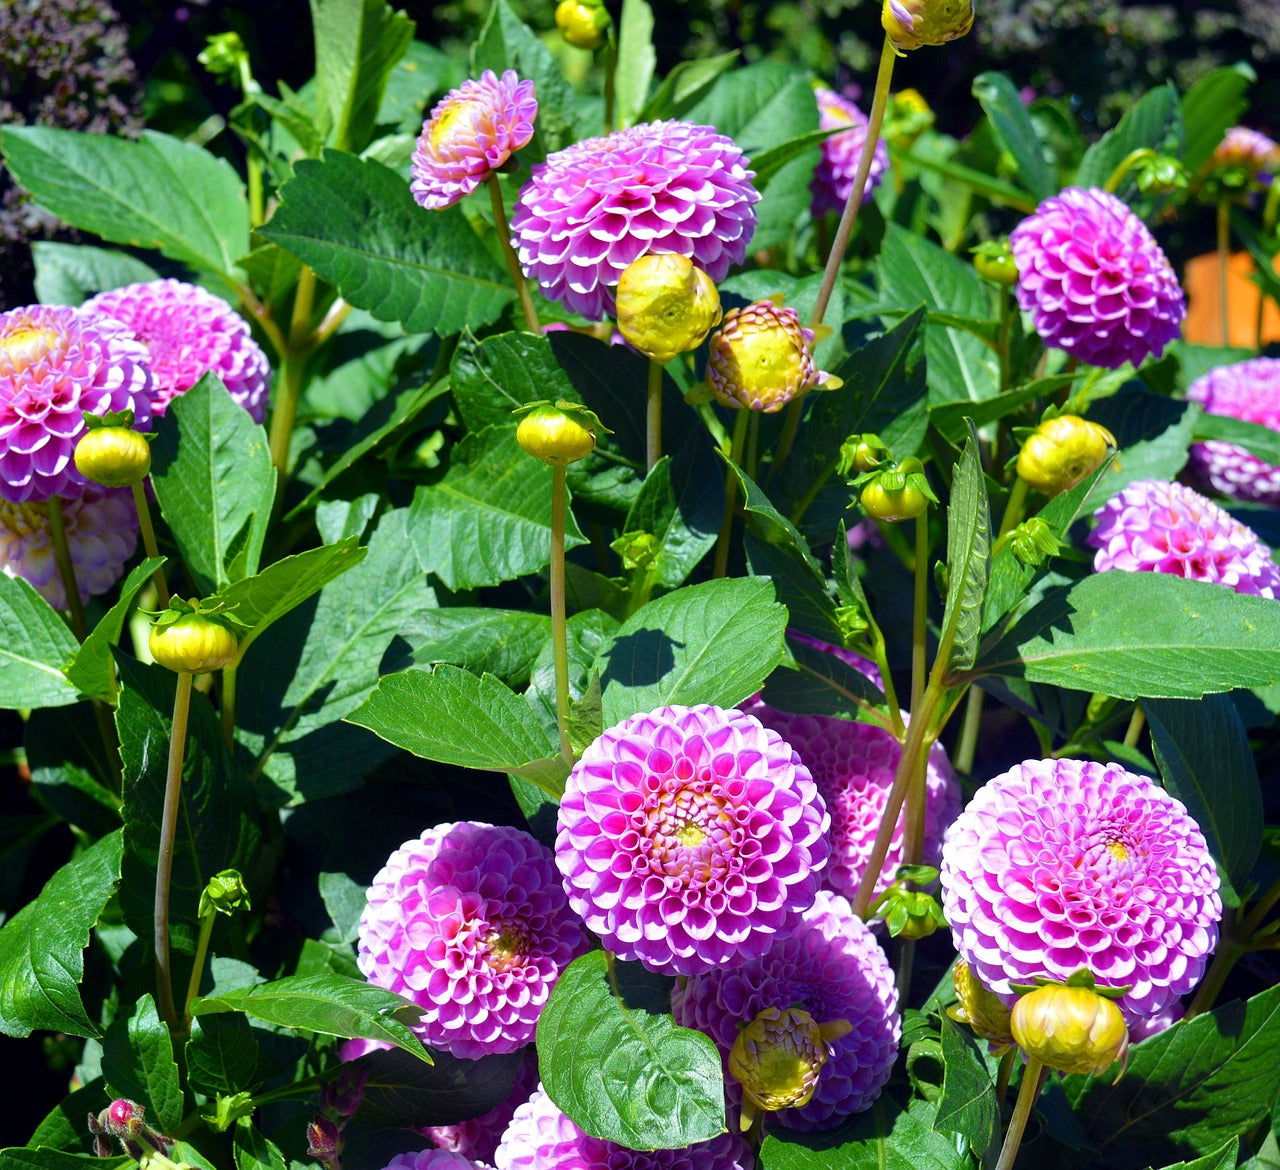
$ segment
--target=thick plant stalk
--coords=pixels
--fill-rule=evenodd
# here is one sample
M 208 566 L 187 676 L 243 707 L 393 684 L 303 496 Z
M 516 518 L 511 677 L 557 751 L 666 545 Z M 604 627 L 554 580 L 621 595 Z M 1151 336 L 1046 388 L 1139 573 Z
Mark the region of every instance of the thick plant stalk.
M 737 477 L 732 465 L 727 469 L 725 484 L 725 511 L 718 537 L 712 574 L 714 578 L 724 577 L 727 570 L 730 544 L 737 494 Z M 738 410 L 732 437 L 730 459 L 732 464 L 740 465 L 749 421 L 747 409 Z
M 651 471 L 661 456 L 662 390 L 663 366 L 650 358 L 648 369 L 646 413 L 646 471 Z
M 995 1170 L 1012 1170 L 1027 1123 L 1048 1071 L 1035 1057 L 1028 1057 L 1015 1106 Z
M 490 193 L 495 223 L 495 228 L 529 332 L 541 333 L 541 328 L 528 286 L 511 243 L 511 236 L 502 199 L 501 187 L 495 174 L 491 172 L 486 180 Z
M 50 531 L 55 559 L 64 588 L 72 628 L 79 642 L 83 642 L 87 635 L 86 620 L 67 540 L 65 524 L 60 497 L 55 496 L 46 501 Z
M 139 523 L 145 551 L 148 558 L 154 559 L 159 557 L 158 545 L 147 499 L 141 483 L 134 483 L 131 488 Z M 164 577 L 162 568 L 157 568 L 152 575 L 152 580 L 157 592 L 157 605 L 159 609 L 166 609 L 169 605 L 170 596 Z
M 157 862 L 154 907 L 154 941 L 158 1010 L 172 1034 L 180 1035 L 181 1023 L 177 1014 L 173 993 L 169 932 L 170 890 L 174 848 L 191 693 L 194 675 L 187 671 L 178 671 L 177 677 Z
M 574 757 L 567 730 L 570 707 L 569 695 L 564 540 L 566 517 L 566 469 L 564 465 L 553 465 L 550 582 L 550 597 L 557 720 L 563 759 L 570 765 Z

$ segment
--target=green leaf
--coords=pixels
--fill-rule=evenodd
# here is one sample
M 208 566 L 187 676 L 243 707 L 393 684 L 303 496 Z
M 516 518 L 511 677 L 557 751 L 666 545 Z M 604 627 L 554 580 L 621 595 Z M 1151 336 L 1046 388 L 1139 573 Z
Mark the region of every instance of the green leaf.
M 1242 447 L 1261 460 L 1273 464 L 1280 463 L 1280 433 L 1268 426 L 1222 415 L 1200 413 L 1195 418 L 1190 439 L 1196 442 L 1218 440 Z
M 710 1139 L 726 1131 L 721 1057 L 713 1041 L 702 1033 L 678 1026 L 669 1013 L 669 991 L 665 980 L 655 991 L 652 978 L 636 964 L 613 962 L 617 994 L 611 990 L 608 966 L 612 958 L 598 949 L 578 958 L 562 974 L 538 1022 L 537 1037 L 540 1070 L 547 1095 L 586 1133 L 637 1150 L 674 1149 Z
M 120 587 L 120 597 L 89 634 L 65 669 L 67 679 L 87 697 L 114 702 L 116 692 L 114 664 L 112 658 L 112 647 L 118 643 L 126 616 L 137 594 L 150 578 L 153 572 L 165 564 L 165 558 L 148 558 L 134 568 Z
M 1009 416 L 1037 399 L 1044 399 L 1072 382 L 1073 377 L 1051 376 L 1005 392 L 994 398 L 978 402 L 960 401 L 941 404 L 930 409 L 928 419 L 949 443 L 958 444 L 968 435 L 967 419 L 971 419 L 976 427 L 980 429 L 990 423 Z
M 193 1020 L 190 1037 L 184 1048 L 188 1082 L 193 1090 L 210 1095 L 228 1095 L 253 1089 L 259 1082 L 257 1071 L 259 1049 L 257 1036 L 244 1015 L 209 1015 L 201 1020 Z
M 966 1028 L 961 1028 L 944 1012 L 941 1016 L 941 1041 L 944 1069 L 942 1094 L 937 1103 L 934 1129 L 961 1133 L 974 1151 L 985 1151 L 991 1143 L 999 1115 L 995 1091 L 986 1061 L 972 1032 Z
M 409 333 L 455 333 L 467 324 L 475 328 L 493 322 L 514 295 L 508 276 L 470 227 L 459 207 L 428 213 L 414 201 L 405 179 L 377 162 L 330 150 L 320 160 L 301 160 L 293 177 L 279 189 L 280 205 L 259 234 L 301 258 L 323 280 L 335 286 L 345 300 L 383 321 L 399 321 Z
M 513 411 L 536 401 L 564 398 L 576 400 L 578 396 L 553 353 L 548 335 L 535 335 L 524 332 L 501 333 L 478 340 L 467 330 L 459 340 L 450 368 L 450 382 L 457 409 L 468 431 L 478 431 L 490 425 L 513 423 Z
M 74 1153 L 42 1147 L 12 1147 L 0 1150 L 0 1170 L 125 1170 L 138 1164 L 134 1159 L 122 1156 L 101 1159 L 91 1154 Z
M 446 608 L 422 609 L 405 623 L 399 634 L 410 644 L 413 663 L 420 665 L 450 664 L 465 668 L 475 674 L 493 674 L 512 688 L 527 684 L 535 662 L 551 638 L 550 617 L 518 610 L 450 606 Z
M 681 62 L 670 70 L 636 118 L 637 123 L 666 119 L 677 119 L 706 96 L 718 79 L 735 65 L 740 55 L 739 49 L 715 56 Z
M 385 1041 L 430 1065 L 431 1057 L 407 1022 L 416 1022 L 422 1010 L 396 994 L 362 980 L 327 973 L 307 976 L 295 976 L 195 999 L 190 1008 L 195 1018 L 223 1012 L 239 1012 L 272 1025 L 339 1037 Z
M 1025 103 L 1010 79 L 1002 73 L 984 71 L 973 80 L 972 91 L 987 115 L 997 140 L 1013 158 L 1018 177 L 1034 200 L 1038 202 L 1056 193 L 1060 187 L 1047 160 L 1033 121 Z
M 288 1170 L 288 1163 L 279 1148 L 256 1128 L 248 1117 L 239 1118 L 235 1128 L 233 1142 L 233 1152 L 236 1170 Z
M 656 54 L 653 45 L 654 13 L 645 0 L 623 0 L 618 28 L 617 64 L 614 79 L 617 124 L 620 129 L 632 126 L 639 120 L 637 115 L 645 104 L 654 73 L 656 62 Z
M 1131 384 L 1114 396 L 1093 404 L 1089 410 L 1089 418 L 1110 430 L 1117 440 L 1119 456 L 1112 464 L 1104 486 L 1113 496 L 1134 480 L 1147 478 L 1163 480 L 1173 480 L 1186 463 L 1188 446 L 1198 418 L 1202 417 L 1194 404 L 1153 394 Z
M 1239 1136 L 1234 1136 L 1218 1150 L 1192 1161 L 1183 1161 L 1164 1167 L 1163 1170 L 1235 1170 L 1238 1158 L 1240 1141 Z
M 77 987 L 84 973 L 83 954 L 92 930 L 120 880 L 122 843 L 119 831 L 98 840 L 59 869 L 45 885 L 42 891 L 0 928 L 0 1033 L 21 1038 L 38 1029 L 88 1037 L 102 1034 L 86 1013 Z
M 1181 114 L 1185 129 L 1185 142 L 1181 162 L 1194 175 L 1210 158 L 1214 150 L 1222 141 L 1228 129 L 1238 124 L 1248 105 L 1246 91 L 1256 79 L 1255 71 L 1246 63 L 1239 62 L 1214 70 L 1201 78 L 1181 99 Z
M 179 1127 L 184 1115 L 183 1094 L 168 1028 L 160 1018 L 151 994 L 144 994 L 129 1017 L 121 1015 L 112 1023 L 103 1041 L 103 1072 L 108 1090 L 113 1097 L 123 1097 L 145 1104 L 148 1119 L 163 1132 L 171 1133 Z
M 127 253 L 85 245 L 38 240 L 30 244 L 35 270 L 34 284 L 37 300 L 43 304 L 81 305 L 85 300 L 101 291 L 156 279 L 159 274 L 149 265 Z
M 1185 137 L 1177 90 L 1169 83 L 1147 93 L 1126 112 L 1119 123 L 1086 151 L 1075 177 L 1075 186 L 1105 188 L 1112 173 L 1131 152 L 1145 148 L 1153 149 L 1157 154 L 1181 157 Z M 1135 172 L 1130 171 L 1121 182 L 1115 193 L 1127 203 L 1138 195 Z
M 767 578 L 726 578 L 681 588 L 643 606 L 622 625 L 612 646 L 600 659 L 604 726 L 609 727 L 634 714 L 669 704 L 714 704 L 730 708 L 754 693 L 783 656 L 787 610 L 774 600 L 774 587 Z
M 249 216 L 243 183 L 229 164 L 196 145 L 146 129 L 136 141 L 106 134 L 69 131 L 45 126 L 9 126 L 0 137 L 8 170 L 39 204 L 65 222 L 114 243 L 157 250 L 175 261 L 234 278 L 237 260 L 249 250 Z
M 0 707 L 11 709 L 66 706 L 78 702 L 78 693 L 63 674 L 63 666 L 78 653 L 79 645 L 66 623 L 52 607 L 25 579 L 0 573 L 0 625 L 6 632 L 0 644 Z
M 885 697 L 868 676 L 831 652 L 802 643 L 793 638 L 788 643 L 788 648 L 796 662 L 797 670 L 780 669 L 773 672 L 765 684 L 764 701 L 786 712 L 836 715 L 846 715 L 861 701 L 874 706 L 883 706 Z
M 640 493 L 627 516 L 622 532 L 647 532 L 658 539 L 653 569 L 654 579 L 659 585 L 669 588 L 681 585 L 715 543 L 724 507 L 723 487 L 719 476 L 706 473 L 706 464 L 692 444 L 686 444 L 673 459 L 664 455 L 646 477 Z
M 949 667 L 953 670 L 970 670 L 976 658 L 981 631 L 983 604 L 990 571 L 991 521 L 986 485 L 976 432 L 970 423 L 969 438 L 955 467 L 947 523 L 948 585 L 940 644 L 949 650 Z
M 688 120 L 714 126 L 719 132 L 732 138 L 749 157 L 817 128 L 818 108 L 807 74 L 798 67 L 770 60 L 727 72 L 698 104 L 687 113 Z

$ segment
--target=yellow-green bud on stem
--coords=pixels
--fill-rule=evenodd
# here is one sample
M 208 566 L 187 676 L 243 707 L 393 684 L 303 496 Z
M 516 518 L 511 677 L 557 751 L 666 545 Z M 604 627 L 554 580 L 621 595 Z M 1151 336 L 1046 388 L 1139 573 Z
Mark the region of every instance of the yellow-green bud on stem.
M 722 314 L 718 292 L 711 278 L 686 257 L 672 254 L 646 254 L 631 263 L 622 273 L 616 291 L 616 313 L 619 330 L 628 343 L 652 360 L 664 365 L 681 353 L 695 349 L 721 320 Z
M 926 45 L 941 45 L 964 36 L 970 31 L 974 18 L 973 0 L 884 0 L 882 7 L 882 26 L 899 55 Z
M 910 457 L 894 467 L 870 473 L 862 483 L 859 504 L 868 515 L 881 521 L 894 522 L 916 518 L 924 514 L 931 502 L 937 502 L 919 460 Z
M 563 467 L 583 459 L 594 450 L 599 423 L 592 412 L 569 403 L 540 403 L 528 410 L 517 427 L 516 439 L 525 452 L 550 465 Z
M 585 0 L 561 0 L 555 11 L 555 22 L 568 45 L 594 51 L 603 43 L 611 18 L 602 3 Z
M 1099 466 L 1116 443 L 1114 436 L 1106 428 L 1075 415 L 1063 414 L 1044 420 L 1024 442 L 1016 460 L 1016 474 L 1030 486 L 1048 496 L 1054 496 L 1078 484 Z
M 149 437 L 132 429 L 134 416 L 131 410 L 97 416 L 86 412 L 84 419 L 87 429 L 75 448 L 74 459 L 77 468 L 90 482 L 109 487 L 125 487 L 141 482 L 149 472 L 151 464 Z
M 1067 1073 L 1101 1075 L 1117 1061 L 1127 1061 L 1129 1038 L 1126 1022 L 1116 1003 L 1089 987 L 1050 984 L 1028 992 L 1017 1001 L 1011 1014 L 1010 1029 L 1014 1039 L 1024 1052 L 1047 1066 Z
M 972 249 L 974 266 L 979 275 L 997 284 L 1008 287 L 1016 284 L 1019 278 L 1018 272 L 1011 249 L 1007 240 L 985 242 Z
M 968 1024 L 979 1037 L 1000 1048 L 1006 1048 L 1014 1042 L 1010 1028 L 1011 1010 L 972 973 L 968 964 L 962 960 L 957 962 L 953 970 L 953 980 L 959 1002 L 947 1011 L 953 1019 Z
M 878 435 L 871 433 L 850 435 L 841 445 L 837 467 L 838 473 L 846 476 L 868 472 L 888 462 L 891 452 Z
M 223 621 L 202 612 L 194 604 L 174 598 L 170 608 L 161 612 L 153 621 L 148 642 L 150 653 L 156 662 L 174 671 L 195 674 L 216 671 L 233 663 L 239 650 L 238 635 Z
M 237 909 L 251 910 L 248 891 L 241 874 L 237 870 L 229 869 L 215 874 L 209 881 L 200 896 L 198 914 L 201 919 L 216 913 L 230 915 Z

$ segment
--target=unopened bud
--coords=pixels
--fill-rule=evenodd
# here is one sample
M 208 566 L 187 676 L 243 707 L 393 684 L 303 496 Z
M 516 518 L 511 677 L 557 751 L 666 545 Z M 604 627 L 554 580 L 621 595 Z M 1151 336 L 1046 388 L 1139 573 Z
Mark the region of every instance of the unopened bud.
M 603 42 L 610 23 L 609 13 L 601 3 L 590 0 L 561 0 L 555 11 L 555 22 L 566 42 L 571 45 L 590 50 L 598 48 Z
M 613 541 L 609 547 L 618 554 L 626 571 L 631 572 L 650 566 L 656 558 L 662 547 L 658 538 L 651 533 L 640 531 L 625 533 Z
M 236 909 L 251 909 L 247 888 L 240 873 L 232 868 L 219 872 L 210 879 L 200 897 L 198 913 L 200 918 L 204 918 L 216 912 L 229 915 Z
M 1053 533 L 1049 523 L 1040 517 L 1033 517 L 1016 526 L 1009 535 L 1009 542 L 1015 556 L 1024 565 L 1033 568 L 1060 551 L 1061 545 Z
M 876 433 L 850 435 L 841 445 L 838 457 L 837 472 L 842 475 L 847 476 L 868 472 L 888 462 L 892 453 Z
M 1178 159 L 1167 156 L 1155 156 L 1142 161 L 1135 167 L 1135 181 L 1138 188 L 1142 193 L 1157 195 L 1168 194 L 1188 188 L 1189 182 L 1188 174 Z
M 155 617 L 149 633 L 148 646 L 153 659 L 159 664 L 175 672 L 206 673 L 221 669 L 234 661 L 239 651 L 238 636 L 223 619 L 201 612 L 198 604 L 173 597 L 168 608 Z
M 1080 1074 L 1101 1074 L 1117 1061 L 1127 1059 L 1129 1033 L 1123 1015 L 1114 1001 L 1087 987 L 1049 984 L 1022 995 L 1013 1008 L 1010 1025 L 1014 1040 L 1030 1056 L 1059 1071 Z
M 937 503 L 937 499 L 929 485 L 921 463 L 917 458 L 907 458 L 894 467 L 871 473 L 862 485 L 858 503 L 868 515 L 883 521 L 893 522 L 916 518 L 924 513 L 931 502 Z
M 1101 464 L 1116 441 L 1110 431 L 1100 425 L 1074 415 L 1063 414 L 1044 420 L 1024 442 L 1016 462 L 1016 474 L 1031 487 L 1050 497 L 1077 485 Z
M 882 26 L 899 55 L 926 45 L 941 45 L 966 35 L 972 27 L 974 16 L 972 0 L 884 0 L 882 8 Z
M 148 437 L 132 429 L 134 418 L 131 409 L 101 416 L 85 413 L 84 420 L 87 428 L 74 449 L 74 461 L 78 470 L 90 481 L 108 487 L 130 486 L 140 482 L 150 471 L 151 457 Z
M 973 974 L 968 964 L 961 959 L 953 968 L 953 980 L 959 1003 L 948 1010 L 948 1014 L 957 1021 L 968 1024 L 979 1037 L 1000 1048 L 1007 1048 L 1013 1041 L 1010 1025 L 1011 1010 Z
M 335 1122 L 323 1117 L 318 1117 L 307 1124 L 306 1130 L 308 1142 L 307 1155 L 321 1162 L 330 1162 L 335 1160 L 341 1152 L 342 1141 L 340 1132 Z
M 550 465 L 566 466 L 584 458 L 595 449 L 597 429 L 602 429 L 594 413 L 571 403 L 561 402 L 556 404 L 542 403 L 532 406 L 520 421 L 516 433 L 517 442 L 525 452 Z
M 1012 251 L 1007 240 L 987 241 L 972 249 L 974 266 L 979 275 L 993 282 L 1007 287 L 1018 283 L 1019 276 Z
M 697 348 L 722 317 L 719 295 L 712 278 L 682 255 L 649 253 L 636 259 L 621 274 L 616 291 L 616 312 L 619 331 L 630 345 L 659 364 L 665 364 L 681 353 Z

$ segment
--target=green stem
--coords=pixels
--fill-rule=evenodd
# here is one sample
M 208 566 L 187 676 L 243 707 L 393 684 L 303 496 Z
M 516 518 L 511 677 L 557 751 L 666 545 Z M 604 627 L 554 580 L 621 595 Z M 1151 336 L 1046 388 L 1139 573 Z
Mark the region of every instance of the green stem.
M 1241 923 L 1240 932 L 1241 936 L 1245 941 L 1249 941 L 1261 926 L 1266 916 L 1280 901 L 1280 880 L 1277 880 L 1264 894 Z
M 295 290 L 294 301 L 288 336 L 288 349 L 299 353 L 305 351 L 309 346 L 311 335 L 311 325 L 317 281 L 314 270 L 304 264 L 301 269 Z
M 713 567 L 713 578 L 721 578 L 725 576 L 728 564 L 731 534 L 736 507 L 737 479 L 734 467 L 740 463 L 748 425 L 748 410 L 739 409 L 735 419 L 730 456 L 731 466 L 726 470 L 725 489 L 725 510 L 717 542 Z
M 1021 523 L 1025 509 L 1025 505 L 1030 489 L 1027 481 L 1017 477 L 1009 494 L 1001 524 L 997 536 L 997 543 Z
M 651 358 L 648 364 L 646 417 L 646 472 L 651 471 L 661 456 L 662 390 L 663 366 Z
M 47 502 L 47 510 L 51 540 L 56 564 L 64 587 L 71 627 L 79 642 L 83 642 L 87 636 L 87 624 L 67 540 L 66 531 L 61 499 L 54 495 Z
M 1228 976 L 1246 950 L 1232 937 L 1228 937 L 1228 932 L 1223 929 L 1212 961 L 1184 1015 L 1184 1020 L 1190 1020 L 1212 1008 L 1225 983 Z M 1232 912 L 1227 911 L 1223 922 Z
M 749 411 L 750 415 L 744 467 L 749 478 L 754 481 L 757 479 L 760 424 L 760 411 Z
M 1228 304 L 1229 250 L 1230 244 L 1230 202 L 1226 197 L 1218 199 L 1217 210 L 1217 247 L 1219 283 L 1221 346 L 1230 346 L 1230 316 Z
M 145 551 L 148 558 L 157 559 L 160 555 L 145 490 L 140 482 L 132 485 L 132 494 L 139 521 Z M 159 567 L 152 573 L 152 580 L 157 593 L 157 604 L 160 609 L 168 609 L 170 597 L 163 573 L 163 567 Z
M 927 644 L 927 592 L 929 560 L 928 555 L 928 515 L 926 511 L 916 518 L 916 530 L 914 568 L 913 640 L 912 647 L 912 674 L 910 698 L 910 709 L 914 712 L 918 707 L 925 687 Z
M 805 408 L 807 395 L 800 395 L 792 400 L 787 407 L 782 430 L 779 438 L 776 455 L 771 466 L 766 488 L 770 485 L 781 470 L 791 452 Z
M 305 355 L 287 350 L 282 363 L 279 390 L 272 414 L 270 426 L 269 442 L 272 461 L 282 482 L 287 474 L 290 446 L 303 383 Z
M 262 161 L 256 157 L 251 147 L 247 161 L 248 195 L 251 230 L 258 227 L 264 222 L 264 195 Z
M 1001 1057 L 998 1065 L 996 1087 L 997 1107 L 1001 1108 L 1005 1101 L 1014 1063 L 1018 1050 L 1011 1046 Z
M 487 179 L 493 211 L 496 231 L 529 331 L 536 334 L 542 331 L 528 286 L 511 242 L 511 235 L 504 209 L 501 187 L 495 173 L 491 172 Z
M 1036 1058 L 1028 1056 L 1015 1106 L 995 1170 L 1012 1170 L 1018 1150 L 1035 1102 L 1038 1097 L 1048 1070 Z
M 551 536 L 550 595 L 557 720 L 561 745 L 561 754 L 566 764 L 572 764 L 574 758 L 567 731 L 568 719 L 570 714 L 566 606 L 565 567 L 564 553 L 566 508 L 566 468 L 562 465 L 553 465 Z
M 234 730 L 236 713 L 237 673 L 236 663 L 223 668 L 222 674 L 220 719 L 224 743 L 230 753 L 234 750 Z
M 1128 747 L 1136 747 L 1145 725 L 1145 711 L 1140 705 L 1135 705 L 1123 742 Z
M 196 953 L 184 1003 L 183 1020 L 183 1033 L 189 1033 L 192 1019 L 190 1008 L 193 1000 L 197 997 L 207 955 L 208 948 L 216 916 L 216 910 L 201 918 Z
M 972 773 L 986 692 L 974 685 L 969 691 L 965 715 L 953 763 L 962 776 Z
M 886 644 L 882 632 L 873 622 L 872 627 L 873 635 L 870 646 L 872 659 L 880 672 L 890 718 L 892 734 L 900 744 L 904 742 L 906 729 L 888 661 Z
M 180 1027 L 173 996 L 169 932 L 170 887 L 191 691 L 194 675 L 181 670 L 177 676 L 163 808 L 157 857 L 154 908 L 154 942 L 157 988 L 157 1007 L 171 1034 L 181 1035 Z
M 1114 169 L 1104 185 L 1103 189 L 1107 192 L 1114 194 L 1129 171 L 1138 163 L 1148 158 L 1156 158 L 1156 152 L 1148 146 L 1131 151 Z

